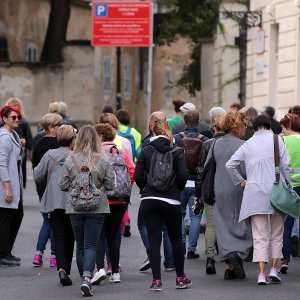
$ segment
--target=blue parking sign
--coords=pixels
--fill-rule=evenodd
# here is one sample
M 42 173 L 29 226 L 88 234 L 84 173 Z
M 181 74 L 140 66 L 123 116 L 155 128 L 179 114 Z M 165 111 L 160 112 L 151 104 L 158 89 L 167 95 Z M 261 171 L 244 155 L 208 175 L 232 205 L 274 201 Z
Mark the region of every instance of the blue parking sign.
M 108 12 L 107 8 L 107 4 L 96 4 L 95 9 L 95 16 L 98 17 L 107 17 L 107 12 Z

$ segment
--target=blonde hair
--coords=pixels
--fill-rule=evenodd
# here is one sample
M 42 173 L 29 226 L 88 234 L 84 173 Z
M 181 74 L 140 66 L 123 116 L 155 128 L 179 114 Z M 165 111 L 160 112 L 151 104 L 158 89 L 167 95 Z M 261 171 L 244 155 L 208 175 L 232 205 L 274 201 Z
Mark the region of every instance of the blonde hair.
M 119 122 L 115 115 L 111 113 L 104 113 L 99 116 L 97 124 L 98 123 L 107 123 L 111 125 L 114 129 L 118 130 L 119 126 Z
M 61 147 L 62 146 L 68 147 L 76 136 L 76 132 L 72 125 L 63 125 L 59 127 L 57 131 L 57 139 Z
M 49 104 L 49 110 L 48 108 L 49 113 L 55 113 L 59 114 L 61 109 L 61 104 L 59 102 L 55 101 L 51 101 Z
M 84 156 L 85 160 L 85 165 L 91 170 L 96 170 L 96 167 L 94 163 L 95 154 L 102 154 L 100 141 L 99 140 L 97 133 L 94 127 L 90 125 L 85 125 L 79 130 L 78 135 L 75 142 L 74 149 L 74 153 L 77 154 L 81 153 Z
M 5 106 L 13 106 L 17 107 L 20 111 L 23 117 L 24 115 L 24 109 L 23 105 L 22 100 L 16 97 L 12 97 L 14 98 L 10 98 L 6 100 Z
M 63 124 L 63 120 L 61 116 L 59 114 L 53 113 L 48 113 L 43 116 L 41 120 L 41 125 L 47 132 L 50 126 L 61 126 Z
M 171 132 L 168 123 L 164 121 L 155 121 L 153 129 L 154 134 L 157 135 L 162 135 L 166 136 L 169 140 L 171 145 L 173 145 L 174 142 L 172 133 Z

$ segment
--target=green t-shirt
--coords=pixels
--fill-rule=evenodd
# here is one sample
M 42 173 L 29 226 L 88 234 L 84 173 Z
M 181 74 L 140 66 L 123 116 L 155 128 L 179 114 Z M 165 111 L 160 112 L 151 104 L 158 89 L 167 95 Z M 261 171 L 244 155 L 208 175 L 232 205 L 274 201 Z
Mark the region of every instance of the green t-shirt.
M 167 121 L 169 125 L 171 131 L 173 131 L 173 129 L 177 123 L 178 123 L 182 122 L 182 118 L 178 116 L 175 116 L 175 117 L 167 119 Z

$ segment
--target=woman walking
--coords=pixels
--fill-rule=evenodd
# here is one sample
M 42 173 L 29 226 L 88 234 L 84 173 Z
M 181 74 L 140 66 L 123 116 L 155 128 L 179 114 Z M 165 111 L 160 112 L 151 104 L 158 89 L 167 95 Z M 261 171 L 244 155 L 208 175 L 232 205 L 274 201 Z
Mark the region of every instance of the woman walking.
M 84 296 L 92 296 L 93 294 L 91 279 L 92 277 L 96 259 L 96 251 L 97 245 L 105 218 L 105 215 L 109 213 L 109 208 L 107 198 L 105 191 L 111 190 L 114 185 L 114 180 L 110 165 L 106 158 L 102 155 L 101 148 L 97 134 L 95 130 L 92 126 L 87 125 L 82 127 L 79 131 L 74 148 L 74 154 L 67 158 L 63 166 L 62 173 L 59 183 L 61 190 L 69 192 L 69 196 L 66 206 L 66 213 L 70 215 L 71 222 L 74 233 L 77 246 L 76 259 L 79 272 L 82 279 L 81 290 Z
M 253 125 L 255 132 L 254 136 L 242 145 L 234 154 L 227 163 L 226 167 L 236 187 L 245 187 L 241 209 L 239 216 L 239 222 L 250 221 L 252 229 L 254 250 L 253 257 L 253 262 L 258 263 L 259 273 L 257 281 L 259 285 L 263 285 L 267 284 L 267 279 L 265 267 L 269 260 L 269 246 L 271 246 L 271 254 L 272 262 L 270 271 L 268 276 L 272 283 L 280 283 L 281 279 L 278 276 L 277 265 L 279 260 L 282 256 L 282 250 L 284 221 L 285 217 L 277 213 L 271 205 L 271 195 L 275 180 L 274 141 L 273 134 L 270 130 L 271 126 L 270 119 L 264 115 L 260 115 L 254 120 Z M 279 142 L 280 167 L 281 179 L 290 183 L 291 179 L 288 156 L 281 138 L 278 138 Z M 242 174 L 239 165 L 244 162 L 246 169 L 246 174 Z
M 22 199 L 23 193 L 21 164 L 22 154 L 22 147 L 20 139 L 15 130 L 17 128 L 22 117 L 21 113 L 15 106 L 6 106 L 0 111 L 0 115 L 4 125 L 0 130 L 0 265 L 11 266 L 20 266 L 21 258 L 12 255 L 12 251 L 23 217 L 23 206 Z
M 245 142 L 241 140 L 245 133 L 245 128 L 241 114 L 233 111 L 226 114 L 220 122 L 220 126 L 225 135 L 217 140 L 209 153 L 209 157 L 213 154 L 216 164 L 216 171 L 214 181 L 215 200 L 214 211 L 214 217 L 219 253 L 221 260 L 225 262 L 226 266 L 224 277 L 225 281 L 237 278 L 245 279 L 245 272 L 243 266 L 243 261 L 249 256 L 252 246 L 252 240 L 250 223 L 246 221 L 239 222 L 239 216 L 243 193 L 242 186 L 235 186 L 226 170 L 225 165 L 235 151 Z
M 180 203 L 181 192 L 185 187 L 187 179 L 186 163 L 184 153 L 181 148 L 173 148 L 174 140 L 167 123 L 164 121 L 158 121 L 154 123 L 153 131 L 154 135 L 150 140 L 150 144 L 142 149 L 141 153 L 137 161 L 134 178 L 140 190 L 141 196 L 141 210 L 145 221 L 149 239 L 149 248 L 148 252 L 153 276 L 153 280 L 149 290 L 156 291 L 162 291 L 161 272 L 161 261 L 160 250 L 162 238 L 162 226 L 165 222 L 167 228 L 172 246 L 176 272 L 176 288 L 181 289 L 191 286 L 192 282 L 185 276 L 184 269 L 184 250 L 182 242 L 182 230 L 181 201 Z M 154 159 L 161 156 L 168 157 L 173 162 L 166 165 L 172 166 L 171 172 L 174 172 L 172 179 L 165 189 L 161 190 L 154 187 L 156 181 L 155 174 L 155 167 L 153 167 Z
M 92 284 L 97 284 L 106 278 L 106 273 L 104 269 L 105 243 L 105 239 L 107 242 L 108 250 L 112 267 L 111 274 L 109 281 L 113 283 L 121 282 L 119 270 L 120 248 L 120 242 L 118 239 L 118 234 L 123 217 L 127 209 L 130 199 L 130 195 L 124 197 L 125 198 L 108 195 L 110 211 L 110 214 L 106 216 L 98 244 L 97 251 L 97 260 L 96 258 L 97 271 L 92 280 Z M 114 165 L 113 158 L 117 159 L 116 163 L 120 165 L 118 170 L 121 172 L 114 174 L 119 177 L 122 181 L 119 186 L 115 186 L 115 189 L 119 189 L 119 193 L 123 187 L 128 189 L 129 195 L 131 191 L 131 185 L 134 183 L 133 177 L 135 166 L 133 162 L 125 152 L 117 149 L 117 145 L 113 141 L 117 132 L 113 127 L 108 124 L 98 124 L 94 126 L 102 142 L 102 147 L 106 154 L 109 161 Z M 117 183 L 119 181 L 115 178 Z
M 41 182 L 47 179 L 47 184 L 44 195 L 41 200 L 40 208 L 41 212 L 51 216 L 49 219 L 53 233 L 56 248 L 55 249 L 57 264 L 57 269 L 59 273 L 60 282 L 64 287 L 72 284 L 71 278 L 69 278 L 73 256 L 74 240 L 74 235 L 70 220 L 70 215 L 65 214 L 65 211 L 68 194 L 60 190 L 58 184 L 64 162 L 67 157 L 71 155 L 73 146 L 76 136 L 74 128 L 70 125 L 61 125 L 57 131 L 57 138 L 60 148 L 47 151 L 36 168 L 34 170 L 34 178 L 36 182 Z

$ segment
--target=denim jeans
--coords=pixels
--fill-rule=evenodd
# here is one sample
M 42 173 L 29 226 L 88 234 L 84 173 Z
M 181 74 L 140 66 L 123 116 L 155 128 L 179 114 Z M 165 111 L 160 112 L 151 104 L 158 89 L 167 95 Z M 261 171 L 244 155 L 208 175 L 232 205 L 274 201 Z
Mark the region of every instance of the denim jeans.
M 199 236 L 200 232 L 200 228 L 201 214 L 199 215 L 195 215 L 192 210 L 192 207 L 194 203 L 195 189 L 194 187 L 188 187 L 183 190 L 181 194 L 182 216 L 182 239 L 184 244 L 186 243 L 185 224 L 186 209 L 188 205 L 190 220 L 189 238 L 188 247 L 188 251 L 195 251 L 197 247 L 197 243 Z
M 163 236 L 164 258 L 165 256 L 164 265 L 167 268 L 173 268 L 174 266 L 174 262 L 172 248 L 167 229 L 165 224 L 162 226 Z M 149 241 L 146 226 L 141 211 L 141 206 L 139 209 L 137 223 L 139 232 L 142 239 L 142 241 L 147 252 L 148 254 L 149 245 Z
M 77 246 L 76 256 L 77 266 L 81 277 L 92 277 L 93 272 L 95 267 L 96 257 L 96 253 L 97 245 L 105 218 L 105 214 L 98 213 L 100 214 L 71 214 L 70 217 L 72 226 L 74 233 Z
M 287 218 L 285 221 L 284 225 L 283 242 L 283 247 L 282 252 L 283 256 L 282 260 L 285 261 L 289 262 L 290 261 L 291 245 L 291 236 L 292 230 L 294 223 L 295 219 L 293 217 L 289 216 L 287 216 Z
M 48 216 L 48 213 L 42 213 L 43 219 L 43 223 L 39 233 L 37 245 L 36 249 L 37 251 L 41 251 L 43 253 L 46 248 L 46 245 L 50 237 L 51 247 L 51 255 L 55 255 L 55 244 L 53 234 Z

